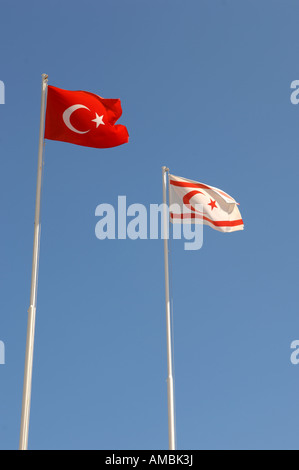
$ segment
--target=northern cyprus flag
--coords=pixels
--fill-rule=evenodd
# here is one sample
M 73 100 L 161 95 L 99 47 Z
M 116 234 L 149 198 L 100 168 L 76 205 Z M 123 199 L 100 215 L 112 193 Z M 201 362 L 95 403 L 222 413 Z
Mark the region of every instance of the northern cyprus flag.
M 169 187 L 170 221 L 173 223 L 199 223 L 207 225 L 221 232 L 232 232 L 244 229 L 244 224 L 238 207 L 238 203 L 229 195 L 220 189 L 201 183 L 172 175 L 169 175 Z

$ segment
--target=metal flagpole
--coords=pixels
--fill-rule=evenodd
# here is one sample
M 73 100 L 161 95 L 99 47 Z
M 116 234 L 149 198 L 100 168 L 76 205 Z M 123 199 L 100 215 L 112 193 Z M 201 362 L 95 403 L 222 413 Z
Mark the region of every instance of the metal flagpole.
M 44 135 L 46 100 L 46 95 L 48 79 L 48 75 L 42 74 L 42 90 L 41 103 L 40 126 L 39 139 L 38 162 L 36 197 L 34 232 L 33 254 L 32 269 L 31 285 L 30 304 L 28 312 L 27 340 L 26 347 L 23 394 L 21 423 L 19 450 L 28 450 L 28 440 L 31 396 L 32 380 L 33 357 L 35 328 L 38 273 L 40 238 L 40 219 L 41 197 L 43 160 Z
M 162 169 L 163 185 L 163 206 L 164 248 L 165 279 L 165 290 L 166 312 L 167 342 L 167 353 L 168 375 L 167 383 L 168 391 L 168 419 L 169 441 L 169 450 L 175 450 L 175 424 L 174 401 L 174 391 L 172 365 L 172 352 L 171 329 L 170 299 L 169 288 L 169 269 L 168 248 L 169 226 L 169 216 L 167 208 L 167 173 L 169 169 L 163 165 Z

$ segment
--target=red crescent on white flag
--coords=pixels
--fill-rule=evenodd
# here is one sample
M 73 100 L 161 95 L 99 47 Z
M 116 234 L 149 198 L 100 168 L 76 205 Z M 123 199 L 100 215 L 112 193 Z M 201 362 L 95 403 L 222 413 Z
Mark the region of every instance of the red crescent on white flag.
M 183 201 L 184 205 L 185 205 L 194 212 L 196 212 L 202 214 L 204 213 L 197 210 L 191 205 L 190 200 L 197 194 L 205 194 L 200 191 L 195 190 L 189 192 L 183 197 Z

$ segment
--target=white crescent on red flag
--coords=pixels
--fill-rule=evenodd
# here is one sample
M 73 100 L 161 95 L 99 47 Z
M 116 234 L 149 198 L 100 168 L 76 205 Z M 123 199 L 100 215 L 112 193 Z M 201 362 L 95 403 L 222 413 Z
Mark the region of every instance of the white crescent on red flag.
M 223 232 L 232 232 L 244 229 L 244 224 L 238 207 L 238 203 L 229 195 L 220 189 L 201 183 L 169 174 L 169 189 L 170 219 L 171 223 L 201 223 L 209 226 L 216 230 Z
M 73 91 L 61 89 L 52 86 L 48 86 L 46 115 L 45 124 L 45 139 L 60 141 L 88 147 L 99 148 L 109 148 L 118 146 L 127 143 L 129 139 L 129 135 L 126 126 L 116 123 L 122 114 L 121 100 L 117 99 L 106 99 L 92 93 L 84 91 Z

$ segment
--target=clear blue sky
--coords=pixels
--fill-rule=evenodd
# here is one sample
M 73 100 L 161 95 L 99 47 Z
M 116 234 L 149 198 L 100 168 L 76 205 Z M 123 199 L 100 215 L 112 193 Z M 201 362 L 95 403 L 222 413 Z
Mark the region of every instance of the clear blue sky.
M 299 4 L 294 0 L 179 0 L 57 1 L 0 1 L 0 78 L 6 85 L 6 104 L 0 106 L 1 287 L 0 336 L 6 347 L 6 365 L 0 365 L 0 449 L 18 448 L 31 268 L 40 103 L 41 73 L 49 74 L 49 84 L 71 90 L 84 89 L 108 98 L 122 98 L 123 114 L 120 122 L 128 127 L 131 143 L 114 149 L 96 150 L 53 141 L 46 142 L 42 213 L 42 235 L 29 447 L 33 449 L 168 449 L 163 243 L 159 241 L 99 240 L 95 237 L 95 209 L 99 203 L 116 203 L 118 195 L 126 195 L 128 203 L 160 203 L 162 199 L 161 166 L 168 165 L 172 173 L 222 188 L 239 201 L 246 231 L 226 235 L 204 227 L 204 248 L 197 252 L 184 252 L 182 240 L 171 243 L 172 288 L 174 323 L 177 444 L 179 449 L 299 449 L 299 369 L 290 363 L 290 342 L 299 338 L 298 291 L 298 224 L 297 216 L 299 153 L 299 108 L 290 103 L 290 83 L 299 77 Z

